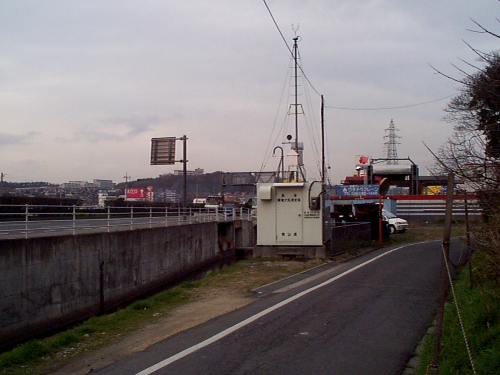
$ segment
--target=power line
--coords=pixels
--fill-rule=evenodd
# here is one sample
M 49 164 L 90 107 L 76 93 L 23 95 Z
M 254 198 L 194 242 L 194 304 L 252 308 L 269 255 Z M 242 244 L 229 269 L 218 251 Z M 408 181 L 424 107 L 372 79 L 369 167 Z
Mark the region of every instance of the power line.
M 427 104 L 443 100 L 451 97 L 455 95 L 450 95 L 445 97 L 438 99 L 426 102 L 415 104 L 408 105 L 404 106 L 391 107 L 371 108 L 357 108 L 341 107 L 325 106 L 325 108 L 338 109 L 342 110 L 363 111 L 367 111 L 386 110 L 399 109 L 413 107 Z
M 270 9 L 265 0 L 263 0 L 264 3 L 275 25 L 290 53 L 293 57 L 293 55 L 292 51 L 287 42 L 276 21 Z

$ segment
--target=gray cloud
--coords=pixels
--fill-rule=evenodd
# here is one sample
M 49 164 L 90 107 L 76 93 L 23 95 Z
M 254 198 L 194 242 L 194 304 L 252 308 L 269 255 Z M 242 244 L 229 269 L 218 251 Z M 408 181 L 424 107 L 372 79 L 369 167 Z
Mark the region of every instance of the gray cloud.
M 120 117 L 103 120 L 103 124 L 116 125 L 122 125 L 130 129 L 129 131 L 123 135 L 123 139 L 129 138 L 139 134 L 153 130 L 153 125 L 157 125 L 160 121 L 157 115 L 149 116 L 142 117 L 138 116 Z
M 153 115 L 144 117 L 138 116 L 118 117 L 101 120 L 99 126 L 85 126 L 74 132 L 72 137 L 55 137 L 56 141 L 62 143 L 85 141 L 93 143 L 110 141 L 121 142 L 131 139 L 141 134 L 153 130 L 155 125 L 160 124 L 159 116 Z
M 33 138 L 37 137 L 36 136 L 41 134 L 42 133 L 31 131 L 29 132 L 24 134 L 18 135 L 14 134 L 0 133 L 0 146 L 13 145 L 24 145 L 32 143 Z

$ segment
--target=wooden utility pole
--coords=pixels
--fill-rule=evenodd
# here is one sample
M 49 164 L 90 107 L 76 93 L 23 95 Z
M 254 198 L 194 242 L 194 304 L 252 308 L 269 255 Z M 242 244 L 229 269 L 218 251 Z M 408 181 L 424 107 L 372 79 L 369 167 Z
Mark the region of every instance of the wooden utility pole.
M 446 262 L 448 262 L 450 245 L 452 216 L 454 185 L 454 176 L 451 172 L 448 174 L 446 204 L 446 212 L 444 229 L 442 246 L 443 250 L 441 258 L 440 292 L 437 310 L 433 356 L 430 371 L 431 375 L 438 375 L 439 358 L 441 349 L 441 341 L 445 302 L 448 289 L 448 279 Z
M 465 190 L 464 195 L 465 216 L 466 234 L 466 239 L 468 255 L 468 263 L 469 279 L 468 283 L 470 289 L 472 286 L 472 263 L 471 265 L 472 257 L 472 250 L 470 240 L 470 228 L 469 224 L 468 203 L 467 193 Z

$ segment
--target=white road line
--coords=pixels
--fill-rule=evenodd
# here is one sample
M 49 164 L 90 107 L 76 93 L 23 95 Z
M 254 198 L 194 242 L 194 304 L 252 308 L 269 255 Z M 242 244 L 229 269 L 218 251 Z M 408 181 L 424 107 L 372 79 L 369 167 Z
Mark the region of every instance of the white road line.
M 401 249 L 406 246 L 400 246 L 400 247 L 390 250 L 373 258 L 350 269 L 324 282 L 297 294 L 248 318 L 203 341 L 172 356 L 136 374 L 137 375 L 149 375 L 190 354 L 211 344 L 219 340 L 241 328 L 274 311 L 298 299 L 303 296 L 331 283 L 379 259 L 384 256 Z

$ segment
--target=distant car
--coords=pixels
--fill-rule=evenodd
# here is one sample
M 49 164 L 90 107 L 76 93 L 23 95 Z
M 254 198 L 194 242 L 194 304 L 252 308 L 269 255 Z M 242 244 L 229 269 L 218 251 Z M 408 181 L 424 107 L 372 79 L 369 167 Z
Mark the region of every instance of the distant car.
M 391 234 L 396 232 L 400 233 L 404 233 L 406 230 L 408 226 L 408 222 L 406 220 L 399 218 L 395 215 L 389 211 L 385 210 L 382 210 L 382 213 L 384 220 L 388 222 L 388 227 Z

